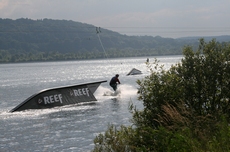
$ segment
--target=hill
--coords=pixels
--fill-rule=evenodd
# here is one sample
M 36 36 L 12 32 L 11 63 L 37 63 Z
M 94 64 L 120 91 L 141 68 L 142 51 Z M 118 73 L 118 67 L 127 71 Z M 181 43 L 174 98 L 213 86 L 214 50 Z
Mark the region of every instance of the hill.
M 182 54 L 181 49 L 184 45 L 188 45 L 197 46 L 198 42 L 198 38 L 193 37 L 176 39 L 170 38 L 163 38 L 159 36 L 154 37 L 150 36 L 129 36 L 120 34 L 117 32 L 111 31 L 103 28 L 99 28 L 92 25 L 78 22 L 63 20 L 54 20 L 50 19 L 34 20 L 22 18 L 17 20 L 7 19 L 0 19 L 0 63 L 11 62 L 41 61 L 60 60 L 68 60 L 85 59 L 102 58 L 106 57 L 102 47 L 104 47 L 107 55 L 109 58 L 122 57 L 144 56 L 167 55 L 175 55 Z M 230 36 L 221 37 L 221 41 L 230 41 Z

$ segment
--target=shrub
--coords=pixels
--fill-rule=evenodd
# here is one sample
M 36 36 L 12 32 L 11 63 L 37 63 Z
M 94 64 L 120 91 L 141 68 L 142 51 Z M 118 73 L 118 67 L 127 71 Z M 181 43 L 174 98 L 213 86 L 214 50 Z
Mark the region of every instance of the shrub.
M 230 129 L 229 125 L 230 119 L 230 106 L 229 102 L 230 96 L 230 45 L 226 43 L 221 44 L 213 40 L 206 44 L 202 38 L 197 51 L 194 51 L 190 46 L 185 46 L 183 50 L 184 56 L 180 63 L 173 66 L 168 70 L 164 70 L 163 66 L 160 66 L 156 59 L 154 63 L 146 65 L 150 68 L 150 75 L 141 80 L 137 81 L 139 88 L 138 87 L 139 100 L 143 101 L 144 110 L 137 110 L 131 104 L 130 109 L 133 113 L 132 123 L 134 127 L 123 127 L 119 130 L 113 127 L 113 134 L 104 133 L 99 136 L 101 140 L 97 140 L 95 144 L 101 145 L 101 151 L 110 151 L 105 147 L 109 147 L 111 151 L 199 151 L 228 151 L 230 148 L 227 143 L 230 141 Z M 111 143 L 109 142 L 112 136 L 115 140 Z

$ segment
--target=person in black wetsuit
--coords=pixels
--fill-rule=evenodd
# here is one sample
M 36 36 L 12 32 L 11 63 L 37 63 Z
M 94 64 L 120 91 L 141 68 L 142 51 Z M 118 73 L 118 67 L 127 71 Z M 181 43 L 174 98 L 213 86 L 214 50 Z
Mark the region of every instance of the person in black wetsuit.
M 118 78 L 119 76 L 119 74 L 116 74 L 110 81 L 110 85 L 113 89 L 115 92 L 117 89 L 117 84 L 120 84 L 120 82 Z

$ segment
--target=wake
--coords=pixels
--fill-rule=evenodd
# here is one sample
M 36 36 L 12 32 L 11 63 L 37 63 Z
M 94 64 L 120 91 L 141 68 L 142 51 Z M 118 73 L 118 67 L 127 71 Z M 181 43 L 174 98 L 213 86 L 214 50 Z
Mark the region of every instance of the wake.
M 113 91 L 109 90 L 104 92 L 103 96 L 117 96 L 121 94 L 121 89 L 119 88 L 115 91 Z
M 121 98 L 123 99 L 132 97 L 137 96 L 137 88 L 134 88 L 133 86 L 125 84 L 119 85 L 118 86 L 118 87 L 116 91 L 113 91 L 112 88 L 109 87 L 109 88 L 101 86 L 100 85 L 98 89 L 95 93 L 95 97 L 96 95 L 98 99 L 100 98 L 105 99 L 109 97 L 116 98 Z

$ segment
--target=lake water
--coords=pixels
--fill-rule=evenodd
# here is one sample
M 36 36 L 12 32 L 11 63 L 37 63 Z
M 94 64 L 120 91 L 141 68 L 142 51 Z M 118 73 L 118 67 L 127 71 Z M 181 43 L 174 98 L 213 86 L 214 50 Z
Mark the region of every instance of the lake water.
M 114 59 L 94 60 L 55 62 L 31 63 L 7 64 L 0 64 L 0 152 L 25 151 L 47 151 L 68 152 L 72 151 L 77 152 L 84 152 L 91 151 L 94 147 L 93 140 L 99 133 L 103 133 L 107 128 L 109 124 L 113 124 L 117 126 L 124 125 L 130 125 L 131 114 L 129 112 L 128 107 L 131 101 L 137 108 L 142 109 L 142 102 L 137 100 L 137 87 L 136 80 L 141 79 L 150 74 L 149 73 L 145 63 L 146 57 L 138 58 L 124 58 Z M 9 111 L 32 95 L 44 89 L 55 87 L 100 81 L 107 80 L 108 82 L 102 83 L 94 94 L 97 101 L 84 104 L 79 104 L 60 107 L 50 109 L 36 110 L 32 110 L 10 113 Z M 118 73 L 121 84 L 118 89 L 122 92 L 114 100 L 114 96 L 104 96 L 103 94 L 108 91 L 112 91 L 108 83 L 112 76 Z M 160 62 L 160 64 L 164 64 L 165 68 L 170 68 L 171 65 L 177 63 L 181 60 L 182 56 L 162 56 L 157 58 Z M 133 68 L 141 70 L 143 74 L 127 76 L 125 75 Z M 152 63 L 155 57 L 148 57 Z

